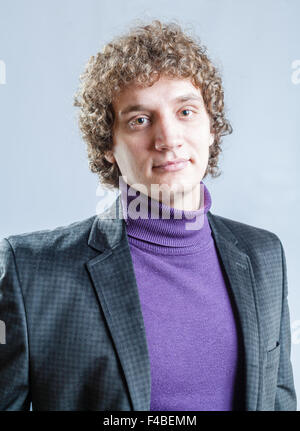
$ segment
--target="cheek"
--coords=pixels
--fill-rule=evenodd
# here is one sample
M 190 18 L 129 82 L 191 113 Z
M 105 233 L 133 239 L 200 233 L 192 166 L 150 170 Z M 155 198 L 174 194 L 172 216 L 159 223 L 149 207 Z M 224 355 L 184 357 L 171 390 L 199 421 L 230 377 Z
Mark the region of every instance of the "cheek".
M 192 150 L 190 154 L 192 160 L 198 167 L 203 165 L 207 163 L 209 156 L 209 135 L 203 134 L 204 133 L 199 131 L 198 135 L 194 136 L 194 138 L 191 144 Z
M 129 161 L 130 161 L 131 157 L 132 149 L 131 149 L 129 144 L 124 138 L 120 137 L 117 138 L 114 147 L 114 154 L 116 158 L 117 159 L 118 159 L 120 163 L 125 163 Z
M 192 136 L 189 136 L 189 141 L 190 145 L 193 149 L 195 151 L 198 153 L 206 153 L 208 150 L 210 142 L 210 134 L 204 132 L 199 130 L 200 131 Z
M 192 139 L 194 147 L 195 147 L 203 149 L 210 146 L 209 145 L 211 141 L 211 135 L 209 127 L 208 128 L 206 124 L 202 126 L 204 127 L 200 127 L 195 131 L 193 132 L 192 136 L 190 135 Z
M 130 172 L 135 174 L 135 175 L 141 172 L 141 168 L 146 165 L 147 161 L 144 156 L 142 157 L 142 153 L 136 149 L 130 146 L 131 147 L 127 147 L 117 150 L 115 154 L 118 164 L 123 170 L 124 171 Z

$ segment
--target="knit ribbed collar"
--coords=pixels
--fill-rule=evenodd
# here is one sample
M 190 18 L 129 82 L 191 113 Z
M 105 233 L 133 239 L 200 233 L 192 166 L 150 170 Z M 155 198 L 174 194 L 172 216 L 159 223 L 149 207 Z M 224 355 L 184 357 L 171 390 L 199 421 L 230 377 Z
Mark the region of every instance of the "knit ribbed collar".
M 120 190 L 123 214 L 125 220 L 127 233 L 130 238 L 165 247 L 190 247 L 193 249 L 199 246 L 204 248 L 212 241 L 211 231 L 207 217 L 207 213 L 211 206 L 211 196 L 205 184 L 201 181 L 200 184 L 200 207 L 198 210 L 190 211 L 175 209 L 134 189 L 122 180 Z

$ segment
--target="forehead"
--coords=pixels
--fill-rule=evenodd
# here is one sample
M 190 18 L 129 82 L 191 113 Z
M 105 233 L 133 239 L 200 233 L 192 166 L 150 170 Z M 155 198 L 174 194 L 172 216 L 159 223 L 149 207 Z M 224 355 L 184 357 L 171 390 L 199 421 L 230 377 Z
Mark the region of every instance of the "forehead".
M 200 89 L 194 86 L 190 79 L 161 77 L 160 79 L 156 81 L 153 85 L 144 87 L 134 82 L 130 84 L 117 94 L 113 102 L 115 112 L 121 114 L 127 106 L 134 105 L 143 105 L 148 103 L 153 105 L 157 105 L 169 103 L 175 103 L 182 98 L 183 99 L 193 98 L 202 100 L 201 92 Z

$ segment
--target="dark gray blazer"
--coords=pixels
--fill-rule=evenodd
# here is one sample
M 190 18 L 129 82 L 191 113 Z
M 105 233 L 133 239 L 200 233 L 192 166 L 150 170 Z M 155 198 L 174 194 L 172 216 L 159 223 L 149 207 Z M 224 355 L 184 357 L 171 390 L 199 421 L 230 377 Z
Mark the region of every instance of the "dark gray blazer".
M 33 410 L 150 410 L 150 367 L 143 319 L 124 220 L 120 218 L 106 219 L 94 216 L 64 227 L 11 236 L 1 241 L 0 258 L 0 318 L 6 325 L 6 344 L 0 344 L 0 410 L 28 410 L 31 402 Z M 285 256 L 280 240 L 275 234 L 209 213 L 208 217 L 217 249 L 228 277 L 240 320 L 245 357 L 243 381 L 245 410 L 296 410 L 296 399 L 290 355 L 291 344 Z

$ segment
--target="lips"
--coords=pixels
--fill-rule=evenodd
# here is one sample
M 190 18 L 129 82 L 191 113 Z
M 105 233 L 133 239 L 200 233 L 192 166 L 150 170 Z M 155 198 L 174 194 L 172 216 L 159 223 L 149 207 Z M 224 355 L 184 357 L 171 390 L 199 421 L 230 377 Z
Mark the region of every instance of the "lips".
M 155 171 L 156 172 L 162 173 L 173 172 L 181 171 L 186 168 L 190 164 L 190 160 L 184 159 L 180 159 L 184 161 L 176 161 L 178 160 L 177 158 L 175 163 L 175 161 L 171 162 L 167 162 L 162 166 L 157 166 L 153 168 Z
M 178 158 L 180 159 L 171 160 L 173 161 L 168 161 L 164 163 L 154 166 L 155 167 L 165 167 L 170 165 L 174 165 L 181 162 L 185 162 L 189 160 L 190 159 Z

